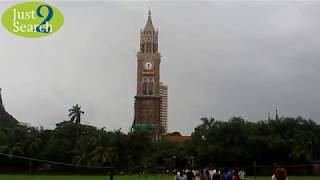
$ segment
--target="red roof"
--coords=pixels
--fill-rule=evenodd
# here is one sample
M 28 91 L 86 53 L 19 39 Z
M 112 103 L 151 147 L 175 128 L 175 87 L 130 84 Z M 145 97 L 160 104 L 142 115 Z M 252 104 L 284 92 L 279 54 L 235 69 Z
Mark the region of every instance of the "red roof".
M 177 132 L 176 132 L 162 136 L 163 140 L 171 141 L 172 142 L 182 142 L 191 141 L 192 139 L 192 137 L 190 136 L 181 136 L 181 134 Z

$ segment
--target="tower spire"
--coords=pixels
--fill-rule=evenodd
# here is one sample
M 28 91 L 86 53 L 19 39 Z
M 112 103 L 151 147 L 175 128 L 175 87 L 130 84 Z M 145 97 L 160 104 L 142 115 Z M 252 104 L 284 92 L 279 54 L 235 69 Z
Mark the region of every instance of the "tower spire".
M 143 31 L 140 32 L 140 53 L 158 53 L 158 30 L 156 31 L 153 25 L 151 15 L 151 11 L 149 8 L 148 12 L 148 16 L 146 24 L 143 30 Z
M 278 111 L 276 108 L 276 115 L 275 119 L 278 120 L 279 120 Z
M 151 14 L 151 10 L 149 9 L 148 13 L 148 17 L 146 25 L 144 29 L 144 31 L 150 31 L 154 32 L 155 30 L 155 29 L 152 22 Z

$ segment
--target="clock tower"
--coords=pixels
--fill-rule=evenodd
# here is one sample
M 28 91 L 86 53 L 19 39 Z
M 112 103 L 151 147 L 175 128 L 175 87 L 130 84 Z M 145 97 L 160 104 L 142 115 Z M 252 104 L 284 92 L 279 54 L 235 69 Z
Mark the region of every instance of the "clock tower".
M 154 28 L 151 17 L 151 11 L 149 11 L 147 22 L 143 30 L 140 31 L 140 49 L 137 54 L 137 88 L 134 107 L 135 111 L 134 117 L 135 127 L 147 128 L 149 130 L 150 134 L 154 140 L 159 140 L 161 137 L 162 128 L 160 119 L 161 113 L 161 106 L 160 83 L 160 54 L 158 50 L 158 31 Z

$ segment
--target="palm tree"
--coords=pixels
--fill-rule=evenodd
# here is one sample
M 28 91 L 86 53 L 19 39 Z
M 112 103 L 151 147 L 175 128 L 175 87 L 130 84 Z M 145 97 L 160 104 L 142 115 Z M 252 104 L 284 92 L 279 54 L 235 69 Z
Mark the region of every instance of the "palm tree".
M 39 150 L 42 143 L 42 141 L 36 131 L 31 131 L 29 136 L 27 138 L 24 144 L 25 144 L 26 149 L 28 154 L 31 156 L 32 156 L 38 153 Z
M 106 131 L 105 130 L 105 126 L 97 131 L 98 135 L 95 142 L 95 146 L 94 150 L 90 153 L 91 159 L 95 164 L 99 165 L 103 165 L 106 163 L 111 163 L 113 159 L 116 159 L 113 153 L 113 149 L 114 148 L 110 147 L 110 143 L 108 143 L 108 136 Z
M 213 126 L 214 128 L 215 120 L 212 116 L 210 119 L 210 121 L 208 118 L 204 117 L 199 120 L 201 120 L 203 124 L 201 126 L 208 130 L 209 128 L 210 130 Z
M 87 165 L 91 165 L 91 162 L 89 157 L 89 153 L 85 151 L 84 151 L 81 149 L 76 149 L 74 152 L 76 155 L 73 157 L 72 162 L 77 165 L 81 165 L 82 164 Z
M 70 121 L 76 124 L 76 137 L 80 138 L 79 137 L 79 127 L 81 120 L 81 114 L 85 114 L 83 113 L 85 112 L 81 111 L 81 106 L 80 106 L 77 104 L 70 109 L 69 110 L 69 114 L 68 116 L 70 117 Z
M 112 149 L 111 147 L 107 147 L 102 145 L 100 145 L 96 147 L 90 154 L 92 161 L 97 164 L 102 165 L 106 163 L 111 163 L 112 159 Z
M 85 112 L 81 111 L 81 105 L 80 107 L 77 103 L 75 107 L 74 105 L 70 110 L 69 108 L 69 115 L 67 115 L 71 118 L 70 120 L 76 124 L 80 124 L 81 120 L 81 114 L 85 114 L 83 113 Z
M 296 160 L 307 159 L 305 160 L 311 161 L 312 159 L 312 152 L 310 151 L 310 147 L 312 147 L 312 141 L 305 141 L 299 142 L 299 141 L 298 137 L 297 139 L 290 139 L 289 142 L 293 144 L 293 148 L 291 154 L 290 154 L 293 159 Z
M 82 165 L 80 164 L 87 165 L 91 165 L 90 151 L 92 143 L 91 144 L 91 139 L 86 138 L 82 138 L 78 141 L 77 148 L 71 152 L 75 155 L 74 156 L 72 160 L 73 163 L 77 165 Z
M 26 144 L 26 149 L 30 156 L 33 156 L 37 154 L 40 148 L 40 146 L 42 142 L 42 140 L 34 134 L 33 134 L 27 139 Z M 32 160 L 29 160 L 29 172 L 31 172 L 32 164 Z

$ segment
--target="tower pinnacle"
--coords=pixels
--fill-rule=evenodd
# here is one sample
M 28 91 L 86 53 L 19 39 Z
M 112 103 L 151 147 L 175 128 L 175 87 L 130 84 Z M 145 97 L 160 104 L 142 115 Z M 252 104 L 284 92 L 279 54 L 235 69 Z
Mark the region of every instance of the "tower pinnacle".
M 151 11 L 149 8 L 148 15 L 148 16 L 146 24 L 143 30 L 143 31 L 140 32 L 140 53 L 148 53 L 146 54 L 153 53 L 158 53 L 158 30 L 156 31 L 153 25 L 151 15 Z
M 275 119 L 278 120 L 279 120 L 278 111 L 276 108 L 276 115 Z
M 151 10 L 149 9 L 148 13 L 148 17 L 146 25 L 144 29 L 144 31 L 148 31 L 153 32 L 155 31 L 155 29 L 152 22 L 151 14 Z

